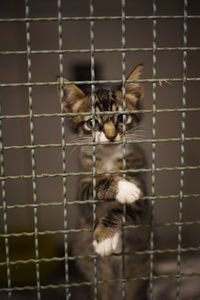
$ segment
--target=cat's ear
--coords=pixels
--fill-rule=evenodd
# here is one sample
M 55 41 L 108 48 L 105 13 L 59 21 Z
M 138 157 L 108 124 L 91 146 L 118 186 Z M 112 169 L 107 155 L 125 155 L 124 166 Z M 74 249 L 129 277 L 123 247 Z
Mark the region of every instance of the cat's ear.
M 137 81 L 140 77 L 142 73 L 143 68 L 143 64 L 140 64 L 134 68 L 127 79 L 127 81 L 132 81 L 132 82 L 127 82 L 125 85 L 126 94 L 127 96 L 130 95 L 133 99 L 133 95 L 134 97 L 137 102 L 142 99 L 143 99 L 144 93 L 143 94 L 143 89 L 140 83 L 138 82 L 133 82 L 135 81 Z
M 85 93 L 74 84 L 65 78 L 62 78 L 64 80 L 61 80 L 61 77 L 59 77 L 57 78 L 58 86 L 58 90 L 60 98 L 63 103 L 64 108 L 65 112 L 75 112 L 75 105 L 78 101 L 82 99 L 86 96 Z M 61 86 L 61 82 L 63 81 L 63 97 L 61 91 L 62 90 Z

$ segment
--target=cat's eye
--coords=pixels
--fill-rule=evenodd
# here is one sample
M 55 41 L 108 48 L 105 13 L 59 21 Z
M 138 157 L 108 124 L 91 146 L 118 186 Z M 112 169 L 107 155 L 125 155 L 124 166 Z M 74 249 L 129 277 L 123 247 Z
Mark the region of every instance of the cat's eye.
M 119 114 L 117 118 L 118 123 L 129 124 L 130 124 L 132 120 L 132 116 L 127 114 Z
M 90 119 L 86 121 L 85 124 L 85 129 L 89 130 L 96 129 L 99 127 L 99 123 L 97 119 Z

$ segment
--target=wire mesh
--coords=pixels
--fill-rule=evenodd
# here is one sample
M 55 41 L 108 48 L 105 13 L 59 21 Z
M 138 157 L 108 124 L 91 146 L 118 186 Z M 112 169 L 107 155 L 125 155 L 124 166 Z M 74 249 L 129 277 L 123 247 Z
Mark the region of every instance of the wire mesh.
M 28 82 L 32 82 L 32 63 L 31 58 L 30 29 L 30 23 L 28 20 L 26 23 L 26 29 L 27 51 L 27 55 L 28 77 Z M 30 131 L 31 145 L 34 145 L 35 141 L 34 134 L 33 111 L 32 87 L 30 86 L 28 87 L 29 107 L 29 113 Z M 34 241 L 35 255 L 35 259 L 38 260 L 39 258 L 39 252 L 38 231 L 38 210 L 36 206 L 34 209 Z M 35 157 L 35 149 L 31 149 L 31 155 L 32 175 L 32 179 L 33 199 L 33 203 L 37 203 L 36 179 L 35 176 L 35 164 L 36 166 Z M 36 278 L 37 284 L 37 298 L 41 300 L 40 285 L 40 271 L 39 264 L 38 261 L 35 265 Z M 27 0 L 25 2 L 25 13 L 26 17 L 29 17 L 30 11 L 29 5 L 29 1 Z M 9 298 L 11 295 L 10 293 Z
M 194 242 L 200 223 L 200 216 L 189 218 L 185 217 L 188 206 L 187 202 L 196 200 L 198 210 L 200 191 L 193 184 L 199 177 L 200 165 L 198 155 L 192 152 L 197 157 L 188 159 L 188 144 L 199 149 L 200 137 L 198 131 L 188 129 L 192 117 L 197 121 L 200 110 L 199 103 L 193 105 L 190 85 L 196 85 L 196 92 L 199 88 L 200 74 L 191 71 L 191 53 L 198 57 L 200 48 L 197 41 L 192 43 L 189 38 L 190 22 L 195 21 L 199 24 L 200 14 L 193 13 L 191 0 L 183 0 L 178 13 L 161 12 L 159 0 L 151 0 L 151 13 L 142 15 L 132 14 L 126 9 L 132 7 L 128 0 L 119 1 L 120 15 L 96 15 L 97 0 L 88 1 L 87 16 L 66 16 L 63 0 L 51 1 L 56 3 L 52 16 L 33 16 L 32 9 L 33 4 L 31 0 L 25 0 L 23 8 L 23 16 L 19 17 L 7 16 L 2 13 L 0 19 L 0 25 L 23 24 L 26 48 L 20 50 L 1 47 L 0 58 L 26 57 L 25 77 L 20 80 L 9 80 L 2 73 L 0 85 L 2 92 L 0 123 L 1 200 L 0 205 L 0 270 L 0 298 L 5 299 L 18 299 L 17 294 L 26 296 L 31 291 L 33 299 L 48 299 L 55 298 L 54 291 L 59 299 L 73 299 L 76 288 L 92 286 L 94 299 L 98 299 L 98 287 L 104 283 L 114 282 L 122 288 L 122 299 L 127 299 L 126 282 L 141 280 L 149 280 L 148 299 L 159 299 L 158 288 L 159 281 L 172 282 L 167 287 L 172 287 L 173 293 L 170 299 L 200 299 L 199 287 L 196 288 L 198 294 L 188 294 L 183 287 L 185 280 L 190 279 L 189 285 L 193 286 L 195 279 L 199 280 L 200 271 L 192 267 L 185 269 L 185 256 L 199 255 L 200 248 L 198 239 Z M 90 203 L 93 211 L 93 225 L 96 220 L 96 206 L 98 202 L 96 192 L 96 176 L 106 173 L 96 169 L 96 147 L 94 135 L 90 143 L 70 141 L 66 127 L 66 119 L 76 113 L 65 113 L 62 105 L 57 111 L 55 105 L 52 111 L 38 112 L 34 106 L 34 89 L 39 88 L 57 89 L 56 75 L 60 74 L 61 98 L 63 97 L 63 79 L 65 75 L 66 55 L 89 55 L 90 65 L 90 80 L 72 80 L 78 86 L 91 85 L 92 104 L 92 115 L 102 114 L 94 110 L 94 95 L 97 85 L 121 84 L 124 99 L 127 67 L 130 62 L 129 55 L 151 58 L 149 77 L 137 80 L 149 88 L 151 101 L 151 105 L 145 107 L 139 112 L 151 120 L 151 136 L 142 138 L 133 142 L 150 149 L 148 155 L 150 163 L 139 171 L 149 178 L 148 194 L 144 198 L 152 203 L 151 223 L 145 226 L 151 229 L 149 249 L 132 253 L 122 253 L 122 269 L 120 278 L 107 280 L 99 278 L 97 270 L 98 255 L 83 255 L 79 254 L 72 256 L 69 252 L 69 237 L 73 234 L 92 232 L 94 228 L 81 228 L 70 226 L 71 219 L 75 217 L 71 215 L 71 209 Z M 81 21 L 88 23 L 89 47 L 69 49 L 64 44 L 65 30 L 71 22 L 77 23 Z M 37 23 L 41 27 L 43 23 L 56 25 L 58 48 L 46 49 L 34 48 L 32 26 Z M 96 23 L 105 21 L 109 23 L 115 21 L 120 22 L 120 31 L 115 30 L 120 37 L 120 45 L 112 47 L 96 47 Z M 151 45 L 141 46 L 130 45 L 127 41 L 127 30 L 129 22 L 146 21 L 151 22 Z M 114 76 L 107 80 L 107 75 L 99 80 L 95 71 L 98 60 L 97 55 L 118 54 L 121 66 L 119 80 Z M 91 172 L 67 168 L 74 147 L 79 147 L 89 144 L 93 150 L 93 165 Z M 125 278 L 124 263 L 125 256 L 135 254 L 140 256 L 145 253 L 149 255 L 149 274 L 139 279 L 135 273 L 131 278 Z M 67 179 L 78 178 L 90 175 L 93 179 L 93 197 L 83 202 L 79 199 L 71 199 L 69 190 L 72 186 Z M 182 41 L 178 46 L 163 46 L 159 44 L 160 31 L 159 23 L 177 21 L 181 23 L 182 30 L 179 34 Z M 18 88 L 27 90 L 28 110 L 17 113 L 6 110 L 4 91 Z M 51 80 L 42 80 L 34 74 L 34 57 L 55 55 L 58 73 L 54 73 Z M 44 120 L 59 120 L 59 140 L 45 143 L 38 138 L 37 123 Z M 77 260 L 89 260 L 93 261 L 94 281 L 76 278 L 71 281 L 70 264 Z M 54 171 L 40 171 L 38 151 L 57 150 L 61 155 L 61 168 Z M 181 56 L 182 72 L 166 73 L 160 72 L 161 53 L 177 53 Z M 40 195 L 40 181 L 51 180 L 61 180 L 60 190 L 62 191 L 60 198 L 43 200 Z M 15 120 L 22 122 L 27 121 L 26 133 L 30 136 L 21 145 L 15 138 L 7 143 L 7 136 L 11 131 L 5 131 L 9 123 L 13 126 Z M 168 103 L 160 104 L 161 88 L 165 91 L 170 84 L 179 84 L 181 88 L 181 101 L 169 108 Z M 176 145 L 180 148 L 174 165 L 166 164 L 162 165 L 159 161 L 159 145 L 166 147 Z M 41 213 L 41 209 L 62 210 L 62 225 L 41 226 L 41 219 L 45 217 L 45 212 Z M 16 159 L 12 153 L 19 153 L 26 150 L 31 161 L 28 171 L 14 172 Z M 14 201 L 10 200 L 10 184 L 22 184 L 27 191 L 29 180 L 31 184 L 28 194 L 32 200 L 26 199 L 22 201 L 18 198 L 16 189 Z M 162 117 L 169 120 L 165 125 L 169 124 L 173 114 L 179 114 L 176 122 L 172 123 L 172 127 L 179 126 L 178 135 L 165 136 L 164 130 L 160 132 L 160 121 Z M 175 202 L 177 215 L 169 220 L 159 217 L 158 202 L 165 206 Z M 13 250 L 19 246 L 12 239 L 21 239 L 22 243 L 27 238 L 31 238 L 31 254 L 13 255 Z M 17 227 L 18 219 L 23 210 L 32 210 L 32 229 L 28 226 Z M 167 178 L 175 176 L 179 179 L 178 189 L 169 188 L 165 193 L 165 184 L 159 182 L 164 174 Z M 172 243 L 162 245 L 156 240 L 161 238 L 163 227 L 176 234 Z M 42 241 L 46 237 L 51 237 L 47 242 L 47 248 L 59 244 L 62 249 L 62 255 L 57 251 L 43 254 Z M 49 273 L 47 264 L 56 263 L 61 268 L 49 281 L 47 275 L 43 275 L 45 267 Z M 23 266 L 32 266 L 33 280 L 22 276 Z M 123 169 L 117 172 L 125 177 L 128 172 L 136 173 L 136 170 L 128 170 L 124 158 Z M 125 225 L 126 213 L 124 206 L 123 230 L 136 228 L 143 225 Z M 176 259 L 171 272 L 167 267 L 170 256 Z M 22 266 L 21 281 L 17 281 L 15 271 Z M 185 239 L 188 227 L 192 228 L 188 235 L 194 231 L 194 237 Z M 19 215 L 11 220 L 10 213 L 17 211 Z M 164 257 L 164 269 L 160 271 L 159 267 L 163 262 Z M 8 161 L 7 153 L 11 153 L 11 162 Z M 188 188 L 188 176 L 192 178 Z M 124 139 L 123 145 L 130 143 Z M 48 165 L 53 162 L 49 158 Z M 124 114 L 127 108 L 123 106 Z M 160 287 L 164 292 L 166 287 Z M 171 65 L 170 58 L 167 64 Z M 12 163 L 13 169 L 8 166 Z M 163 152 L 164 158 L 167 152 Z M 115 175 L 115 171 L 109 173 Z

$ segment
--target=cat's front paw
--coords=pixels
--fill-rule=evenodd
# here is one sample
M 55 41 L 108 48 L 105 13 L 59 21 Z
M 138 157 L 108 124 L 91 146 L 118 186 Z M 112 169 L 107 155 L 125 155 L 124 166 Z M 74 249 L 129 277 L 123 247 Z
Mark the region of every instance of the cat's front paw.
M 119 253 L 122 251 L 122 247 L 121 234 L 118 232 L 114 234 L 114 236 L 107 238 L 99 242 L 96 241 L 98 240 L 94 240 L 93 243 L 94 249 L 96 253 L 102 256 L 107 256 L 113 253 Z
M 142 196 L 142 192 L 140 188 L 135 184 L 126 180 L 120 180 L 118 183 L 118 191 L 116 195 L 116 200 L 123 204 L 127 203 L 128 204 L 132 203 L 141 198 Z

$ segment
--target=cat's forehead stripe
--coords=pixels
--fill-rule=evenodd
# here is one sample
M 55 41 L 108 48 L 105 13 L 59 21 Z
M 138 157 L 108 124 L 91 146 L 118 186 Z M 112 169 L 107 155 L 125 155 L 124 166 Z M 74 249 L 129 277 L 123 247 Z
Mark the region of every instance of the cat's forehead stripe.
M 104 89 L 101 89 L 97 91 L 95 95 L 95 103 L 96 109 L 100 110 L 101 111 L 108 111 L 117 110 L 117 98 L 114 91 L 112 91 Z

